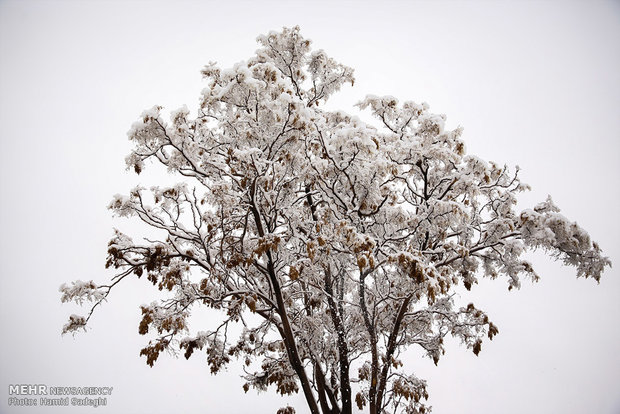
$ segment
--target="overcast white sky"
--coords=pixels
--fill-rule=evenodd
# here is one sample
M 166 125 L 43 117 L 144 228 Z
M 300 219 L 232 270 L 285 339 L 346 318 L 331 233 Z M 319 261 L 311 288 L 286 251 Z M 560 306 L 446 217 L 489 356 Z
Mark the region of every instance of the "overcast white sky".
M 69 313 L 81 313 L 73 305 L 60 305 L 58 285 L 76 279 L 103 281 L 113 275 L 104 269 L 106 245 L 114 227 L 131 231 L 128 221 L 113 218 L 105 208 L 114 193 L 125 193 L 136 184 L 155 184 L 124 171 L 124 157 L 130 149 L 125 133 L 142 110 L 158 103 L 170 110 L 185 104 L 195 111 L 202 85 L 199 69 L 211 59 L 226 67 L 253 54 L 256 35 L 285 26 L 301 25 L 302 34 L 337 60 L 356 69 L 356 83 L 334 99 L 332 106 L 353 112 L 352 105 L 367 94 L 391 94 L 403 100 L 427 101 L 435 112 L 447 114 L 449 126 L 464 125 L 468 152 L 486 159 L 523 167 L 522 178 L 534 188 L 522 198 L 524 209 L 551 194 L 565 215 L 585 227 L 617 266 L 605 273 L 600 285 L 590 280 L 576 280 L 574 271 L 539 255 L 533 256 L 542 280 L 509 294 L 503 281 L 483 283 L 473 290 L 474 303 L 487 311 L 501 332 L 493 342 L 485 343 L 479 358 L 453 343 L 437 368 L 413 351 L 407 359 L 410 369 L 429 381 L 430 401 L 436 413 L 620 413 L 620 223 L 618 219 L 620 196 L 620 2 L 569 2 L 429 2 L 296 2 L 0 1 L 0 343 L 0 413 L 91 412 L 95 409 L 8 408 L 8 384 L 27 383 L 67 386 L 113 386 L 114 392 L 96 413 L 272 413 L 289 401 L 305 413 L 302 398 L 278 398 L 275 393 L 243 393 L 235 365 L 222 375 L 211 377 L 204 358 L 176 359 L 163 355 L 153 369 L 137 356 L 147 339 L 138 335 L 139 304 L 151 302 L 153 290 L 140 279 L 115 292 L 107 304 L 98 311 L 87 334 L 63 337 L 59 333 Z

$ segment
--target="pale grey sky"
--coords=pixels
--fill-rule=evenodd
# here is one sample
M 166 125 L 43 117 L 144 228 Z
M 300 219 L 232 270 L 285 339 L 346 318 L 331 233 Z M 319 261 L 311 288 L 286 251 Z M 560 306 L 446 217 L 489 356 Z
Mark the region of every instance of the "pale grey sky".
M 522 178 L 534 188 L 522 198 L 524 209 L 552 195 L 564 214 L 586 228 L 617 266 L 604 274 L 601 283 L 575 279 L 574 271 L 537 254 L 532 257 L 543 280 L 508 294 L 504 281 L 485 282 L 473 290 L 474 303 L 486 310 L 501 332 L 493 342 L 485 343 L 479 358 L 453 343 L 437 368 L 413 350 L 407 360 L 412 371 L 429 382 L 430 401 L 435 413 L 620 413 L 620 241 L 620 185 L 620 3 L 587 1 L 347 2 L 288 2 L 0 1 L 0 289 L 0 413 L 91 412 L 95 409 L 9 408 L 8 384 L 29 383 L 69 386 L 113 386 L 108 406 L 97 408 L 97 413 L 274 413 L 278 407 L 298 401 L 299 414 L 306 412 L 302 398 L 279 398 L 274 392 L 243 394 L 235 365 L 222 375 L 212 377 L 203 358 L 177 359 L 163 355 L 153 369 L 137 356 L 147 339 L 138 335 L 139 305 L 153 299 L 152 288 L 138 279 L 117 290 L 93 318 L 90 331 L 72 338 L 59 336 L 68 315 L 81 310 L 59 302 L 58 285 L 74 279 L 104 281 L 113 275 L 104 269 L 106 244 L 115 226 L 128 232 L 138 228 L 126 220 L 112 219 L 106 207 L 114 193 L 125 193 L 136 184 L 155 184 L 124 170 L 124 157 L 130 148 L 125 133 L 142 110 L 158 103 L 171 110 L 184 104 L 195 111 L 202 85 L 199 69 L 211 59 L 226 67 L 253 54 L 257 34 L 299 24 L 303 34 L 335 59 L 356 69 L 356 83 L 334 98 L 331 106 L 354 112 L 352 105 L 367 94 L 391 94 L 403 100 L 428 101 L 433 111 L 448 115 L 448 126 L 464 125 L 468 152 L 485 159 L 522 167 Z

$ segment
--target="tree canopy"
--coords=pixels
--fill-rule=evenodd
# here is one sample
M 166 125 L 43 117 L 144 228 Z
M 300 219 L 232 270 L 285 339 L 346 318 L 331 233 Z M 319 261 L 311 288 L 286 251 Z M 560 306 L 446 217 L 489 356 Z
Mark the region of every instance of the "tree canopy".
M 108 284 L 79 281 L 61 287 L 62 301 L 91 302 L 87 316 L 72 315 L 62 332 L 75 332 L 85 327 L 94 310 L 126 277 L 144 278 L 168 294 L 166 298 L 142 307 L 139 333 L 152 338 L 140 353 L 151 367 L 164 350 L 206 354 L 211 372 L 217 373 L 236 357 L 246 362 L 244 391 L 274 387 L 279 394 L 303 393 L 311 413 L 351 413 L 355 407 L 373 414 L 384 412 L 425 413 L 428 394 L 425 380 L 416 377 L 398 358 L 411 347 L 418 346 L 436 363 L 444 352 L 443 338 L 453 336 L 478 355 L 483 340 L 493 338 L 499 331 L 486 314 L 471 303 L 457 303 L 454 293 L 459 284 L 469 290 L 481 277 L 506 280 L 510 289 L 519 287 L 522 279 L 539 279 L 534 269 L 522 256 L 526 250 L 539 249 L 575 268 L 578 276 L 598 280 L 609 262 L 585 230 L 563 216 L 550 198 L 528 210 L 516 211 L 517 194 L 530 188 L 519 180 L 518 171 L 466 154 L 461 128 L 445 129 L 446 116 L 430 113 L 427 103 L 401 102 L 390 96 L 368 96 L 357 106 L 371 112 L 377 123 L 372 125 L 344 112 L 321 109 L 323 104 L 346 83 L 354 84 L 353 70 L 333 60 L 322 50 L 313 50 L 296 27 L 257 37 L 260 47 L 253 57 L 225 70 L 211 63 L 201 71 L 207 83 L 194 119 L 187 108 L 175 110 L 166 122 L 158 105 L 144 112 L 127 134 L 135 146 L 125 161 L 137 174 L 152 164 L 164 166 L 183 181 L 171 187 L 136 187 L 126 196 L 116 195 L 109 208 L 120 217 L 135 217 L 160 233 L 161 239 L 136 241 L 117 230 L 109 243 L 106 266 L 117 270 Z M 188 319 L 195 308 L 201 305 L 220 311 L 221 318 L 208 327 L 190 327 Z M 240 326 L 234 339 L 228 325 Z M 293 413 L 293 407 L 284 407 L 278 413 Z

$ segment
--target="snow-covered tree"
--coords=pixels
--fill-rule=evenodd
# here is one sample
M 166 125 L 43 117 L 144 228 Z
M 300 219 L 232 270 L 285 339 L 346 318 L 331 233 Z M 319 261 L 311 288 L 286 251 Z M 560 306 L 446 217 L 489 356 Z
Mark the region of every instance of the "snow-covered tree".
M 254 56 L 226 71 L 211 63 L 201 71 L 207 82 L 196 117 L 191 119 L 187 107 L 174 111 L 166 122 L 157 106 L 144 112 L 128 133 L 135 147 L 127 158 L 127 166 L 139 173 L 150 164 L 163 164 L 170 173 L 183 176 L 183 182 L 170 187 L 135 188 L 128 196 L 115 196 L 109 207 L 119 216 L 136 217 L 162 235 L 161 240 L 136 241 L 117 230 L 109 243 L 106 267 L 118 270 L 109 284 L 79 281 L 61 287 L 62 301 L 92 302 L 88 316 L 72 315 L 62 332 L 74 332 L 84 327 L 97 306 L 128 277 L 144 278 L 168 294 L 163 300 L 141 307 L 140 334 L 153 336 L 141 353 L 151 367 L 164 350 L 181 350 L 188 359 L 193 353 L 206 353 L 211 372 L 216 373 L 235 357 L 246 363 L 244 390 L 274 387 L 280 394 L 303 393 L 311 413 L 351 413 L 355 407 L 373 414 L 382 412 L 425 413 L 426 381 L 415 376 L 398 359 L 403 352 L 418 345 L 436 364 L 444 351 L 443 339 L 450 334 L 478 355 L 484 338 L 492 339 L 499 331 L 485 313 L 470 303 L 455 303 L 455 286 L 469 289 L 482 277 L 507 279 L 509 288 L 519 288 L 522 278 L 538 279 L 532 265 L 520 257 L 527 249 L 541 249 L 577 269 L 577 276 L 598 280 L 609 261 L 581 227 L 564 217 L 550 198 L 531 209 L 514 211 L 518 193 L 527 189 L 514 170 L 466 154 L 460 129 L 446 130 L 444 115 L 433 114 L 426 103 L 403 102 L 389 96 L 368 96 L 357 106 L 369 110 L 377 120 L 374 126 L 344 112 L 323 110 L 321 105 L 345 84 L 354 82 L 353 70 L 334 61 L 322 50 L 312 51 L 297 27 L 259 37 L 260 48 Z M 190 329 L 189 316 L 200 305 L 219 311 L 222 318 L 200 332 Z M 238 325 L 239 337 L 231 338 L 230 324 Z M 277 412 L 294 413 L 288 406 Z

